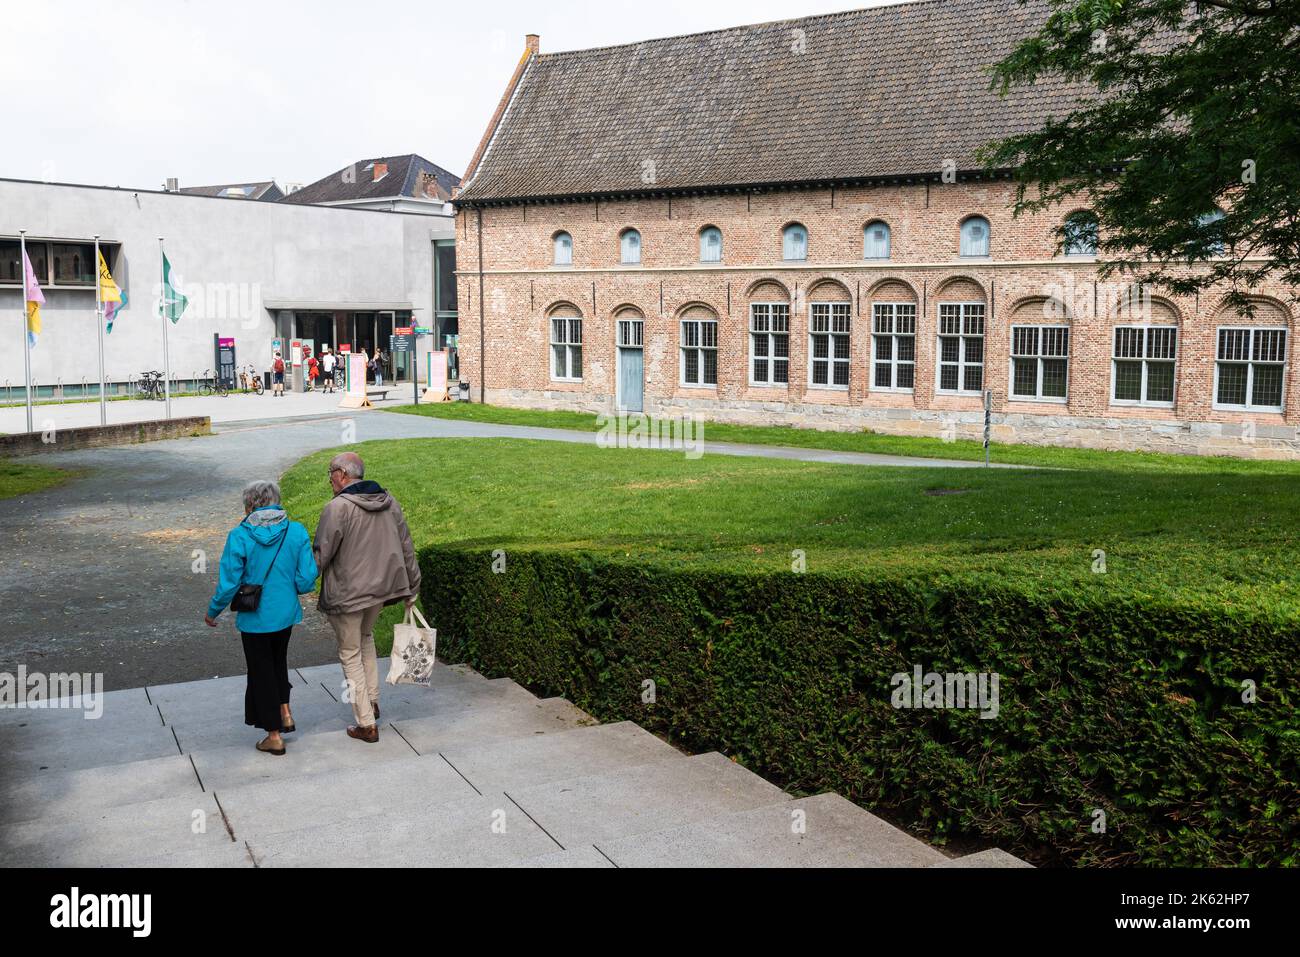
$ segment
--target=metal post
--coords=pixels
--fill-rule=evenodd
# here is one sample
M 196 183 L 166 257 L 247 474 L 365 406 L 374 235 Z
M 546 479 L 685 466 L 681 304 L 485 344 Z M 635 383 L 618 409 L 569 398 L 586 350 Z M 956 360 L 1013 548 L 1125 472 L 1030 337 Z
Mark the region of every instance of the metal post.
M 20 261 L 19 266 L 22 278 L 21 307 L 22 326 L 26 397 L 26 432 L 34 432 L 33 419 L 33 406 L 30 353 L 30 339 L 27 326 L 27 258 L 25 250 L 25 230 L 19 230 L 20 236 Z
M 102 299 L 102 278 L 100 272 L 100 257 L 99 234 L 94 237 L 95 247 L 96 297 L 95 309 L 98 343 L 99 397 L 101 425 L 106 425 L 105 369 L 104 340 L 104 321 Z
M 986 468 L 990 467 L 991 412 L 992 400 L 992 391 L 990 390 L 984 392 L 984 432 L 983 441 L 985 453 L 985 460 Z
M 168 314 L 167 289 L 164 244 L 164 238 L 159 236 L 160 252 L 160 273 L 162 280 L 160 288 L 160 312 L 162 319 L 163 330 L 165 415 L 166 419 L 171 419 L 170 392 L 170 373 L 168 343 Z

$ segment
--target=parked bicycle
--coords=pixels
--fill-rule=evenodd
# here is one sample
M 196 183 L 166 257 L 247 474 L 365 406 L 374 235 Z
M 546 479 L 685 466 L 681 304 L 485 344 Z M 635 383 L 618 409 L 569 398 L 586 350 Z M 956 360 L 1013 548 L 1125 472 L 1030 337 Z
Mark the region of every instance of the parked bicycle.
M 200 394 L 206 396 L 215 394 L 223 397 L 228 395 L 230 390 L 229 382 L 214 375 L 210 371 L 205 369 L 202 380 L 199 386 L 199 390 Z
M 251 363 L 239 372 L 241 388 L 246 392 L 251 391 L 258 395 L 262 395 L 265 390 L 263 378 L 256 370 Z
M 142 398 L 155 399 L 165 399 L 163 380 L 163 375 L 160 371 L 152 370 L 143 372 L 137 382 L 137 388 Z

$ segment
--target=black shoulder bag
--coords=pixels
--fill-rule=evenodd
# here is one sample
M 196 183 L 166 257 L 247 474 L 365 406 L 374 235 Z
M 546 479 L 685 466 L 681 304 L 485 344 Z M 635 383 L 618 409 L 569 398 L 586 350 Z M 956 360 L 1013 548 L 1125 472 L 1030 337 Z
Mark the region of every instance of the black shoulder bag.
M 263 577 L 262 583 L 256 585 L 247 583 L 241 584 L 233 598 L 230 605 L 231 610 L 237 612 L 256 612 L 259 607 L 264 585 L 288 536 L 291 529 L 287 528 L 267 570 Z

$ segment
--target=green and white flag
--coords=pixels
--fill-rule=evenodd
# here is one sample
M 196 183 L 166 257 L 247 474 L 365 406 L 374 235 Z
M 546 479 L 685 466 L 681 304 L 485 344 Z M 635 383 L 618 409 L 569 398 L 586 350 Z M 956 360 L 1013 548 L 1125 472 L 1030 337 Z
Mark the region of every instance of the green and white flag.
M 175 289 L 172 283 L 170 263 L 164 252 L 163 257 L 163 287 L 160 307 L 164 315 L 174 323 L 180 319 L 188 304 L 188 298 Z

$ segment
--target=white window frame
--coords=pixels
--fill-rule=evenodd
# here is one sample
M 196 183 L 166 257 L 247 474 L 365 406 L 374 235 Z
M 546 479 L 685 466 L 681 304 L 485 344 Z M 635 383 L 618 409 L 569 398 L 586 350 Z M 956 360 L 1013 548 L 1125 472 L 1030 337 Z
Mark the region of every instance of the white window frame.
M 1064 404 L 1068 404 L 1070 391 L 1070 350 L 1071 330 L 1069 324 L 1021 323 L 1009 327 L 1009 352 L 1007 401 Z M 1065 361 L 1065 394 L 1061 396 L 1050 396 L 1043 393 L 1045 363 L 1049 361 Z M 1026 395 L 1015 392 L 1015 368 L 1017 360 L 1025 361 L 1030 360 L 1035 361 L 1036 391 L 1035 395 Z M 1016 352 L 1016 333 L 1021 330 L 1034 330 L 1035 352 Z M 1046 352 L 1046 342 L 1052 332 L 1064 335 L 1065 353 Z
M 916 374 L 917 304 L 913 302 L 891 302 L 874 302 L 872 308 L 871 353 L 869 384 L 870 391 L 881 392 L 911 394 L 915 391 Z M 887 361 L 890 369 L 890 386 L 879 386 L 876 380 L 877 365 L 883 361 Z M 900 365 L 912 365 L 912 385 L 908 387 L 898 386 L 898 369 Z M 899 340 L 912 339 L 912 359 L 908 361 L 899 359 Z M 890 342 L 890 360 L 882 360 L 878 356 L 878 342 L 887 338 Z M 907 310 L 902 318 L 910 318 L 911 332 L 900 332 L 900 310 Z M 887 329 L 882 329 L 881 319 L 888 317 Z
M 574 367 L 574 359 L 576 355 L 578 368 L 582 369 L 582 328 L 583 320 L 581 316 L 551 316 L 548 321 L 550 333 L 550 345 L 548 357 L 548 364 L 551 380 L 561 382 L 583 382 L 582 374 L 575 376 L 569 374 Z M 559 349 L 564 349 L 566 375 L 556 375 L 556 359 Z M 557 338 L 557 324 L 563 322 L 563 338 Z
M 749 344 L 748 381 L 750 386 L 770 388 L 788 388 L 790 367 L 790 328 L 791 310 L 789 302 L 775 301 L 751 302 L 749 311 L 750 317 L 748 333 Z M 776 381 L 774 377 L 774 366 L 777 358 L 783 358 L 786 363 L 787 376 L 784 382 Z M 765 356 L 757 356 L 754 349 L 757 336 L 766 336 L 768 351 Z M 761 380 L 754 375 L 757 361 L 766 361 L 768 378 Z M 768 321 L 766 329 L 757 329 L 757 309 L 766 309 Z M 782 357 L 775 356 L 776 339 L 782 335 L 786 342 L 786 354 Z M 784 331 L 773 331 L 774 320 L 778 311 L 784 311 Z
M 935 390 L 937 394 L 973 396 L 982 395 L 987 383 L 987 309 L 984 301 L 949 301 L 937 303 L 937 324 L 935 366 Z M 944 333 L 944 307 L 957 307 L 958 333 Z M 943 360 L 943 342 L 944 338 L 956 338 L 958 342 L 958 359 L 954 362 Z M 944 367 L 954 365 L 957 369 L 957 389 L 942 388 L 942 375 Z M 966 343 L 968 339 L 978 339 L 980 343 L 981 359 L 977 362 L 966 359 Z M 965 387 L 967 368 L 980 368 L 980 388 L 972 390 Z M 978 309 L 980 333 L 968 333 L 968 313 L 972 317 Z
M 800 223 L 791 223 L 782 228 L 782 251 L 783 261 L 792 262 L 806 262 L 808 257 L 809 233 L 807 227 Z M 795 229 L 801 230 L 803 235 L 803 255 L 796 257 L 789 256 L 788 237 L 790 232 Z
M 1286 327 L 1275 325 L 1256 326 L 1226 325 L 1216 328 L 1215 343 L 1215 358 L 1212 399 L 1212 408 L 1216 410 L 1285 413 L 1290 330 Z M 1254 388 L 1256 366 L 1279 367 L 1281 376 L 1281 403 L 1275 406 L 1256 405 L 1251 402 Z M 1219 401 L 1220 370 L 1224 365 L 1245 366 L 1247 371 L 1245 390 L 1246 404 L 1223 403 Z M 1247 358 L 1243 360 L 1227 360 L 1220 358 L 1223 332 L 1248 332 L 1246 353 Z M 1261 333 L 1280 333 L 1282 340 L 1282 360 L 1262 360 L 1254 358 L 1256 350 L 1257 336 Z
M 616 316 L 616 345 L 621 348 L 644 348 L 644 317 L 636 314 L 629 313 L 621 316 Z
M 848 391 L 852 375 L 852 303 L 840 301 L 817 301 L 809 303 L 807 386 L 810 389 Z M 814 367 L 817 362 L 826 362 L 827 382 L 818 384 L 814 379 Z M 815 358 L 815 341 L 819 336 L 827 339 L 827 354 L 825 358 Z M 847 354 L 842 357 L 836 356 L 836 345 L 842 339 Z M 845 381 L 841 384 L 835 382 L 835 372 L 842 367 Z M 819 323 L 824 318 L 824 328 L 819 328 Z
M 700 252 L 700 263 L 719 263 L 723 261 L 723 237 L 721 229 L 715 226 L 708 226 L 700 230 L 699 236 Z M 717 251 L 717 258 L 706 258 L 705 253 L 706 243 L 705 236 L 710 233 L 716 233 L 718 238 Z
M 879 261 L 890 260 L 892 253 L 892 230 L 889 224 L 883 220 L 872 220 L 863 227 L 863 259 L 870 261 Z M 885 230 L 884 247 L 884 254 L 875 256 L 867 254 L 867 238 L 869 231 L 876 227 L 881 227 Z
M 620 253 L 620 265 L 641 265 L 643 256 L 643 245 L 641 233 L 636 228 L 627 228 L 619 235 Z M 635 249 L 636 259 L 627 258 L 629 251 L 629 240 L 635 235 Z
M 572 235 L 566 231 L 559 231 L 552 237 L 553 245 L 553 265 L 558 266 L 571 266 L 573 262 L 573 242 Z M 568 258 L 564 261 L 560 261 L 559 254 L 562 237 L 567 238 L 568 242 L 567 247 Z
M 959 256 L 963 258 L 976 259 L 989 258 L 991 254 L 991 225 L 986 217 L 978 215 L 973 215 L 964 219 L 959 225 Z M 977 221 L 983 225 L 985 232 L 983 252 L 967 252 L 966 228 L 976 223 Z
M 715 389 L 717 385 L 718 322 L 715 317 L 706 318 L 684 318 L 680 320 L 679 385 L 688 388 Z M 694 354 L 699 378 L 698 382 L 689 381 L 686 374 L 688 354 Z M 714 358 L 714 382 L 705 382 L 706 357 L 711 352 Z M 712 345 L 708 344 L 711 336 Z M 693 327 L 693 331 L 687 327 Z
M 1110 404 L 1122 407 L 1172 408 L 1176 405 L 1178 390 L 1179 333 L 1177 325 L 1169 323 L 1122 323 L 1112 327 L 1111 336 L 1112 353 L 1110 393 Z M 1151 364 L 1173 365 L 1173 394 L 1170 400 L 1152 400 L 1147 398 L 1149 391 L 1149 368 Z M 1136 400 L 1117 397 L 1118 371 L 1120 363 L 1137 363 L 1141 365 L 1140 386 L 1140 398 Z M 1142 333 L 1142 356 L 1119 356 L 1117 340 L 1122 330 Z M 1150 357 L 1152 332 L 1170 332 L 1173 338 L 1173 358 Z

